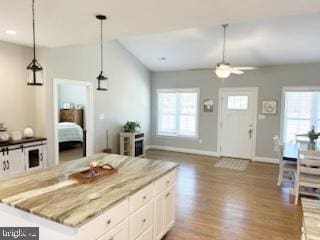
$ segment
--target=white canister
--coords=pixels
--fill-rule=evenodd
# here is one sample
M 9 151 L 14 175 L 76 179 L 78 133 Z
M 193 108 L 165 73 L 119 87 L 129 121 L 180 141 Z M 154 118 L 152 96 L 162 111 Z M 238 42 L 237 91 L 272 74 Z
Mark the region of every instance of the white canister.
M 13 141 L 17 141 L 22 139 L 22 135 L 20 131 L 14 131 L 11 133 L 12 139 Z
M 25 138 L 29 138 L 33 137 L 34 133 L 32 128 L 25 128 L 24 131 L 24 136 Z
M 5 142 L 9 140 L 10 136 L 8 133 L 4 132 L 0 132 L 0 142 Z

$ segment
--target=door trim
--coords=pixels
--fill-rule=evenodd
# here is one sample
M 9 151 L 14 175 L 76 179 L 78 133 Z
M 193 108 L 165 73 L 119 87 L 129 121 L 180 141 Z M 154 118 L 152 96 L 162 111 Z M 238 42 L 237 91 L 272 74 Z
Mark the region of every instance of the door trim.
M 53 81 L 53 114 L 54 120 L 53 124 L 54 132 L 54 156 L 55 164 L 58 165 L 59 163 L 59 153 L 58 132 L 57 125 L 59 117 L 58 114 L 59 110 L 58 101 L 58 86 L 61 84 L 69 84 L 85 86 L 87 91 L 87 105 L 85 109 L 86 119 L 86 127 L 87 133 L 86 146 L 86 150 L 87 156 L 93 155 L 93 147 L 94 131 L 93 123 L 94 125 L 93 104 L 93 83 L 86 81 L 82 81 L 63 79 L 59 79 L 55 78 Z
M 251 91 L 254 93 L 253 110 L 254 117 L 253 120 L 253 136 L 252 141 L 253 141 L 252 145 L 251 160 L 255 161 L 256 149 L 256 142 L 257 124 L 258 104 L 258 87 L 249 87 L 233 88 L 225 87 L 223 88 L 219 88 L 219 95 L 218 114 L 218 120 L 217 127 L 218 131 L 217 138 L 217 153 L 218 157 L 221 157 L 221 132 L 222 112 L 222 100 L 223 92 L 226 91 Z

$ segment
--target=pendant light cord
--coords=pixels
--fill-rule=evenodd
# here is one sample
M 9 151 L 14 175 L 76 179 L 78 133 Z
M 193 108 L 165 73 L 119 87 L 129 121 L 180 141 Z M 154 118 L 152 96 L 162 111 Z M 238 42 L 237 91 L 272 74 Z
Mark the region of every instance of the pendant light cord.
M 103 70 L 103 20 L 101 20 L 100 33 L 100 41 L 101 53 L 101 57 L 100 55 L 101 59 L 101 73 Z
M 32 21 L 33 25 L 33 47 L 34 61 L 36 58 L 36 53 L 35 38 L 35 0 L 32 0 L 32 13 L 33 23 Z
M 222 25 L 224 30 L 223 39 L 223 64 L 225 61 L 225 48 L 226 34 L 226 29 L 228 26 L 228 24 L 223 24 L 225 25 Z

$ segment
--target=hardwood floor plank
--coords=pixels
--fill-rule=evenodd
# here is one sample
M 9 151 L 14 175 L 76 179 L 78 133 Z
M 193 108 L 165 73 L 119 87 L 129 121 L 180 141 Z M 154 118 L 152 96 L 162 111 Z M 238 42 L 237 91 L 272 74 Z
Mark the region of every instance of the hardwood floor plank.
M 175 161 L 180 163 L 177 176 L 177 221 L 175 227 L 163 238 L 166 240 L 221 240 L 248 240 L 252 239 L 257 240 L 299 240 L 302 215 L 301 206 L 295 206 L 293 203 L 293 197 L 289 197 L 289 187 L 277 187 L 276 185 L 278 170 L 278 165 L 251 162 L 245 171 L 238 171 L 221 168 L 215 168 L 214 165 L 219 159 L 212 157 L 155 150 L 148 150 L 147 157 L 153 159 L 159 159 Z

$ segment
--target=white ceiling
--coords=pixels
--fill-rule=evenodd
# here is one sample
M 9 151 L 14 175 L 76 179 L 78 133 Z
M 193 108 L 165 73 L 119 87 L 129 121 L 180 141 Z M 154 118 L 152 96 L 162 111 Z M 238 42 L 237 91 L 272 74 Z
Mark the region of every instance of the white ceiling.
M 320 1 L 316 0 L 245 0 L 241 1 L 231 0 L 129 0 L 36 0 L 37 30 L 37 42 L 43 46 L 57 46 L 96 42 L 98 38 L 98 24 L 93 15 L 100 13 L 108 15 L 110 19 L 105 26 L 106 36 L 111 39 L 127 36 L 170 31 L 189 28 L 203 28 L 226 22 L 232 22 L 255 21 L 259 19 L 267 19 L 275 17 L 320 12 Z M 31 28 L 31 0 L 0 0 L 0 40 L 8 41 L 23 44 L 30 44 L 32 39 Z M 196 32 L 185 31 L 185 38 L 191 34 L 192 41 L 196 45 L 195 35 L 200 34 Z M 4 33 L 8 28 L 17 31 L 17 36 L 8 36 Z
M 231 24 L 227 31 L 226 56 L 226 60 L 234 65 L 247 66 L 261 66 L 311 62 L 320 62 L 320 14 L 311 14 L 307 15 L 294 16 L 250 23 Z M 222 43 L 223 31 L 220 25 L 215 27 L 205 28 L 190 29 L 165 33 L 122 39 L 121 42 L 150 69 L 154 71 L 161 71 L 180 70 L 196 68 L 213 68 L 217 62 L 221 61 L 222 55 Z M 159 61 L 159 57 L 165 57 L 166 61 Z

